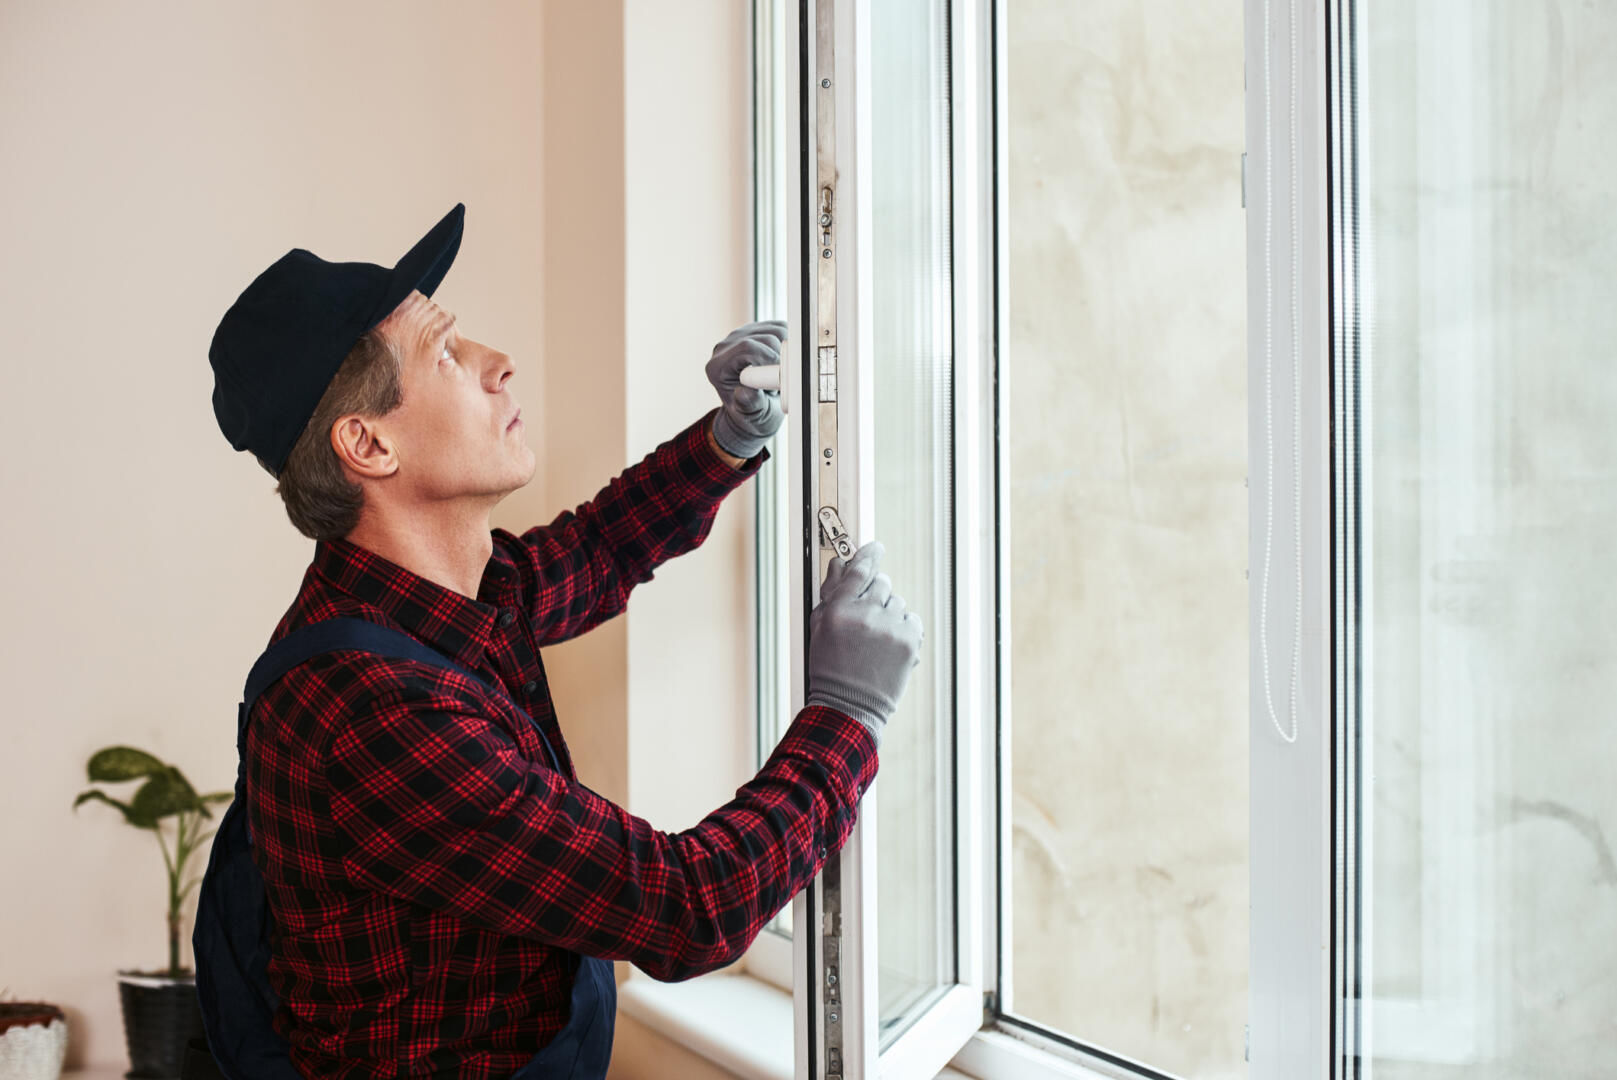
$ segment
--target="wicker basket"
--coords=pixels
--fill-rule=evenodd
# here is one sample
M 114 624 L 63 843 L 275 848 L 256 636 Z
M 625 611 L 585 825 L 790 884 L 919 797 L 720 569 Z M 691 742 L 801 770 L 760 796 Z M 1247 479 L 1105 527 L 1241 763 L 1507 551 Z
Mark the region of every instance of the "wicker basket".
M 181 1074 L 187 1042 L 194 1037 L 205 1037 L 194 974 L 176 978 L 157 973 L 119 971 L 119 991 L 131 1068 L 124 1076 L 131 1078 L 178 1078 Z
M 62 1069 L 67 1043 L 68 1029 L 65 1015 L 60 1008 L 50 1004 L 37 1002 L 0 1002 L 0 1076 L 10 1080 L 58 1080 Z

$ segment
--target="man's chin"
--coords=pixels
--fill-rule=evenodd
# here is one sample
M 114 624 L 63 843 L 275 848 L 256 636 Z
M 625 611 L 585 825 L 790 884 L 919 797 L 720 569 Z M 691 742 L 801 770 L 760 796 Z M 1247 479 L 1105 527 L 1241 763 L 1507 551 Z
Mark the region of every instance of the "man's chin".
M 536 458 L 530 460 L 530 464 L 525 471 L 519 468 L 513 471 L 513 477 L 509 484 L 504 487 L 501 493 L 502 499 L 506 496 L 529 485 L 537 472 Z

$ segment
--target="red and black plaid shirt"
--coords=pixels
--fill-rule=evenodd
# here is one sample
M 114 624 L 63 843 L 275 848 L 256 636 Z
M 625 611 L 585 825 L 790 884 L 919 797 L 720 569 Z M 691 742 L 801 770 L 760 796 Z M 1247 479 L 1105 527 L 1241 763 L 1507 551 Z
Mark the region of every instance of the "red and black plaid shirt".
M 758 471 L 768 451 L 735 468 L 706 443 L 710 413 L 611 481 L 593 500 L 519 536 L 498 528 L 476 602 L 347 541 L 320 542 L 295 601 L 270 641 L 310 622 L 351 615 L 402 629 L 509 692 L 508 700 L 449 670 L 347 650 L 315 656 L 266 690 L 253 709 L 247 742 L 247 811 L 277 930 L 268 975 L 282 1002 L 275 1026 L 289 1040 L 293 1066 L 309 1077 L 507 1077 L 545 1045 L 568 1019 L 571 964 L 562 949 L 632 963 L 659 981 L 681 980 L 731 964 L 845 841 L 878 764 L 874 742 L 864 726 L 840 712 L 812 706 L 799 713 L 757 777 L 691 830 L 663 833 L 579 783 L 549 695 L 538 647 L 574 637 L 624 610 L 631 589 L 663 562 L 703 542 L 724 496 Z M 566 771 L 555 773 L 536 732 L 543 729 Z

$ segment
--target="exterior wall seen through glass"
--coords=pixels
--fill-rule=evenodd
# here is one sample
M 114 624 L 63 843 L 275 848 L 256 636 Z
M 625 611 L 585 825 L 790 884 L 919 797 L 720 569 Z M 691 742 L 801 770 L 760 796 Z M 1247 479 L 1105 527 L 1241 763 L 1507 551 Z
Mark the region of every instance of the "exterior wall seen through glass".
M 1356 6 L 1359 325 L 1362 565 L 1360 732 L 1364 794 L 1356 838 L 1363 928 L 1356 947 L 1367 996 L 1358 1048 L 1377 1080 L 1593 1080 L 1617 1075 L 1617 864 L 1611 844 L 1617 825 L 1617 728 L 1607 711 L 1617 691 L 1617 588 L 1609 565 L 1617 521 L 1617 382 L 1610 350 L 1617 333 L 1617 236 L 1611 228 L 1616 158 L 1603 135 L 1617 118 L 1617 9 L 1607 5 L 1371 0 Z
M 1154 1068 L 1204 1080 L 1243 1077 L 1248 975 L 1247 419 L 1244 219 L 1239 176 L 1244 143 L 1242 5 L 1234 0 L 1010 0 L 1007 8 L 1009 183 L 1008 429 L 1002 436 L 1008 460 L 1010 657 L 1008 774 L 1012 812 L 1009 1012 Z

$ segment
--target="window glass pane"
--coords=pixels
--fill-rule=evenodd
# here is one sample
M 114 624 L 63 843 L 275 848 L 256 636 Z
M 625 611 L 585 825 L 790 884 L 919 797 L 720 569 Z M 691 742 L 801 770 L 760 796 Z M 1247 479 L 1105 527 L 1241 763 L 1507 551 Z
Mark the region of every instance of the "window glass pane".
M 926 642 L 899 708 L 884 731 L 877 788 L 879 1008 L 885 1047 L 932 997 L 954 981 L 953 669 L 952 434 L 952 308 L 948 51 L 948 6 L 945 0 L 892 0 L 871 6 L 872 231 L 876 506 L 873 536 L 887 548 L 882 570 L 926 626 Z
M 1347 496 L 1360 507 L 1358 640 L 1359 700 L 1352 733 L 1361 753 L 1355 860 L 1359 931 L 1350 943 L 1367 999 L 1347 1051 L 1367 1058 L 1377 1080 L 1610 1077 L 1617 1038 L 1617 783 L 1617 729 L 1608 712 L 1617 687 L 1617 589 L 1608 563 L 1617 524 L 1617 383 L 1610 345 L 1617 333 L 1617 241 L 1611 228 L 1614 162 L 1603 136 L 1617 116 L 1617 8 L 1607 4 L 1371 0 L 1355 5 L 1357 238 L 1358 280 L 1359 471 Z
M 1248 836 L 1248 551 L 1245 249 L 1239 163 L 1244 141 L 1242 7 L 1238 0 L 1009 0 L 1008 11 L 1009 234 L 1006 428 L 1009 579 L 1001 584 L 1010 614 L 1008 776 L 1011 794 L 1007 1011 L 1109 1052 L 1199 1080 L 1246 1076 Z

